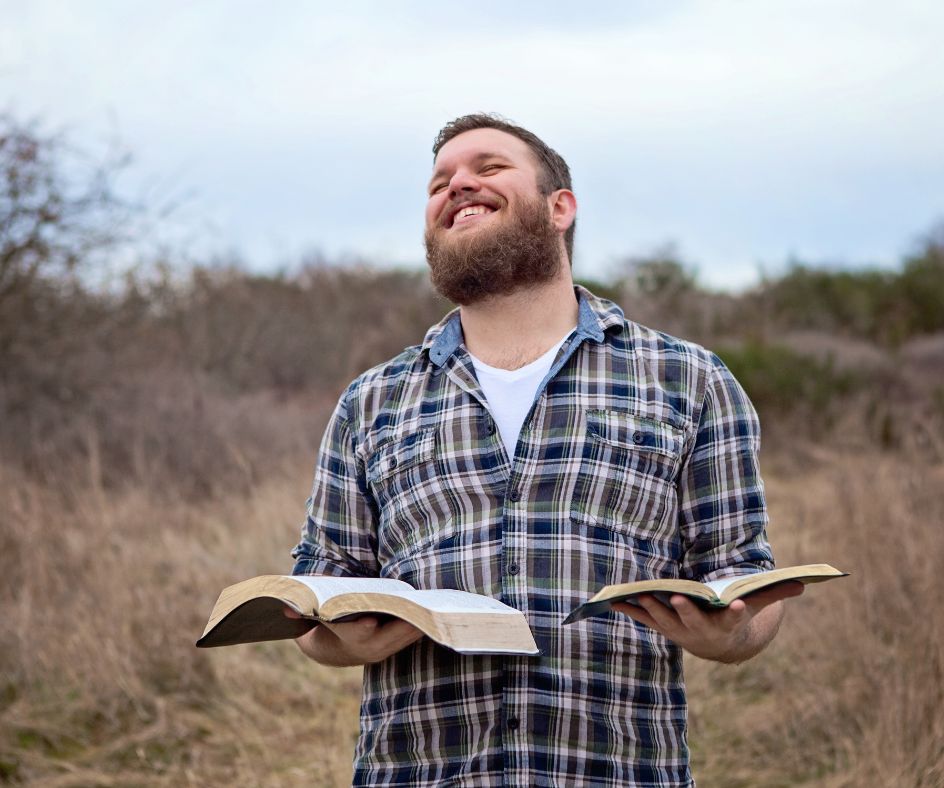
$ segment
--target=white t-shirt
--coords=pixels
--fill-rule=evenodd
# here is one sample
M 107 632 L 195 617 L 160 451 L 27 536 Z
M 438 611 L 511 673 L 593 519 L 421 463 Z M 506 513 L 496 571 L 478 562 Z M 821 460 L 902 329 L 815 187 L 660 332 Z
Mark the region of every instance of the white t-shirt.
M 510 460 L 513 460 L 516 446 L 524 420 L 533 404 L 538 387 L 550 369 L 558 351 L 571 332 L 563 337 L 539 358 L 520 368 L 513 370 L 499 369 L 486 364 L 470 353 L 478 381 L 485 395 Z

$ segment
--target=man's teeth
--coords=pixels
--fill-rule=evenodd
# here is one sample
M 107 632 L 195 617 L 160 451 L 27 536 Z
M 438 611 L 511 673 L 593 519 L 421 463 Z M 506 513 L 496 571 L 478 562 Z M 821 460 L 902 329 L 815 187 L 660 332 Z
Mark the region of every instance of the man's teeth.
M 457 213 L 455 218 L 458 220 L 472 215 L 477 215 L 486 213 L 491 211 L 487 207 L 480 205 L 473 206 L 468 206 L 463 208 Z

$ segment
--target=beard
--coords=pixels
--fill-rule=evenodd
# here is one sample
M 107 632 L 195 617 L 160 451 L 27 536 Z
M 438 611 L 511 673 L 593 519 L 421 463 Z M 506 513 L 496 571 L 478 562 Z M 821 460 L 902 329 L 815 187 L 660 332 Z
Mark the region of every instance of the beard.
M 539 196 L 534 201 L 518 203 L 496 228 L 478 228 L 453 239 L 440 227 L 428 228 L 425 234 L 425 243 L 432 284 L 442 296 L 459 305 L 469 305 L 493 296 L 510 294 L 520 289 L 548 282 L 556 276 L 562 263 L 559 236 L 551 221 L 548 207 L 544 198 Z

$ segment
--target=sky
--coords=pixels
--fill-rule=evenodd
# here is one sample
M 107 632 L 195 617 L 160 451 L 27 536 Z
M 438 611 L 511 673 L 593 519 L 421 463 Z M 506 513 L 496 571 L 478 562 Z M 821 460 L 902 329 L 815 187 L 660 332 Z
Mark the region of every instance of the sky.
M 234 254 L 258 271 L 287 266 L 308 254 L 423 267 L 422 225 L 433 138 L 443 123 L 468 112 L 495 111 L 537 133 L 569 161 L 578 204 L 575 275 L 602 279 L 619 270 L 619 261 L 673 243 L 706 285 L 739 289 L 797 259 L 816 264 L 892 266 L 944 217 L 944 3 L 854 0 L 658 0 L 441 3 L 201 0 L 140 3 L 113 0 L 0 0 L 0 110 L 37 120 L 91 151 L 117 140 L 134 157 L 120 184 L 130 195 L 150 205 L 176 205 L 166 224 L 195 257 Z

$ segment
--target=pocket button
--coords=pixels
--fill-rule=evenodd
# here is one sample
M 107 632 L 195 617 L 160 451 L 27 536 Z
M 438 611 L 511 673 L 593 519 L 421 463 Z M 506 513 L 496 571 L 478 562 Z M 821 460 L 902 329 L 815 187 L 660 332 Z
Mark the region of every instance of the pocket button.
M 634 444 L 638 445 L 642 445 L 645 441 L 645 436 L 643 432 L 637 431 L 633 433 L 633 440 Z

